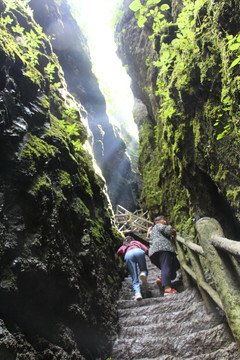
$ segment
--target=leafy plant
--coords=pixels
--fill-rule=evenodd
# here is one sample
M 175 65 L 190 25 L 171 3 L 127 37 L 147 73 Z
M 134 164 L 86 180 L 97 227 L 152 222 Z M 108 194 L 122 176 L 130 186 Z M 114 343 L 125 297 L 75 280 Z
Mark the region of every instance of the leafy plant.
M 80 137 L 79 128 L 79 126 L 76 120 L 78 117 L 79 112 L 75 107 L 71 107 L 64 110 L 63 115 L 63 119 L 60 121 L 64 128 L 70 138 L 75 150 L 75 151 L 79 152 L 82 147 L 82 143 L 78 137 Z
M 17 25 L 12 27 L 13 32 L 17 33 L 18 34 L 22 34 L 24 31 L 25 30 L 23 26 L 22 28 L 18 23 Z
M 45 72 L 48 76 L 50 83 L 52 83 L 54 79 L 55 68 L 56 68 L 55 64 L 53 64 L 49 62 L 45 68 L 44 69 Z
M 3 26 L 7 26 L 7 25 L 12 23 L 13 21 L 13 19 L 8 15 L 5 17 L 1 17 L 0 20 L 0 24 Z
M 239 34 L 234 37 L 231 35 L 227 36 L 228 43 L 228 47 L 230 51 L 238 51 L 238 55 L 235 60 L 231 63 L 230 68 L 230 69 L 234 67 L 240 63 L 240 34 Z

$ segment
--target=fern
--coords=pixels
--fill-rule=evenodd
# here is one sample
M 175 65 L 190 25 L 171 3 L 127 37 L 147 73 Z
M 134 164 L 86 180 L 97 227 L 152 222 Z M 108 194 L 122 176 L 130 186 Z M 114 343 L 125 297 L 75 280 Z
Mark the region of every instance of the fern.
M 14 21 L 13 20 L 8 14 L 6 17 L 1 17 L 0 20 L 0 24 L 5 27 L 9 24 L 10 24 Z
M 22 34 L 24 31 L 25 30 L 23 26 L 22 28 L 18 23 L 17 25 L 12 27 L 13 32 L 17 33 L 22 35 Z
M 63 120 L 60 121 L 64 128 L 70 138 L 75 150 L 75 151 L 79 152 L 82 147 L 82 144 L 80 140 L 76 137 L 80 137 L 78 121 L 77 123 L 76 120 L 78 118 L 79 112 L 76 107 L 72 107 L 64 110 L 63 115 Z
M 54 75 L 56 66 L 53 64 L 49 62 L 45 68 L 44 69 L 45 72 L 49 79 L 50 83 L 52 83 L 54 79 Z

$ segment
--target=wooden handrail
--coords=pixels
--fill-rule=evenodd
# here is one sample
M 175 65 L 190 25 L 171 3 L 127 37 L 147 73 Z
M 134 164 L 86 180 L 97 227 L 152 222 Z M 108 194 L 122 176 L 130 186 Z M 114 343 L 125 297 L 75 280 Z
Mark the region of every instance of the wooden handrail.
M 223 309 L 223 306 L 219 296 L 218 297 L 218 293 L 206 282 L 199 280 L 199 284 L 201 287 L 203 289 L 208 293 L 218 306 L 222 309 Z M 196 281 L 198 281 L 196 274 L 187 264 L 183 264 L 183 267 L 186 272 Z
M 200 255 L 205 256 L 204 252 L 201 246 L 198 245 L 194 243 L 189 241 L 187 245 L 189 248 L 196 252 Z M 178 235 L 177 234 L 176 240 L 180 242 L 185 245 L 186 245 L 186 240 L 180 236 Z
M 217 248 L 224 250 L 229 253 L 230 253 L 235 256 L 239 256 L 240 258 L 240 243 L 236 241 L 231 240 L 226 238 L 215 235 L 211 240 L 212 244 Z
M 185 239 L 178 235 L 176 237 L 176 246 L 181 267 L 185 287 L 189 287 L 192 279 L 196 283 L 208 307 L 212 306 L 210 298 L 225 312 L 228 322 L 240 352 L 240 301 L 239 288 L 240 276 L 239 263 L 235 258 L 240 258 L 240 242 L 225 238 L 221 226 L 215 219 L 207 218 L 202 218 L 196 224 L 197 233 L 200 245 L 193 243 L 191 239 Z M 214 288 L 209 284 L 209 280 L 206 280 L 203 268 L 207 268 L 211 277 Z M 204 260 L 204 266 L 201 264 Z
M 225 312 L 228 322 L 240 352 L 240 298 L 239 291 L 240 273 L 239 264 L 235 258 L 240 258 L 240 242 L 225 238 L 220 225 L 215 219 L 207 218 L 201 218 L 196 224 L 196 228 L 198 235 L 199 244 L 194 243 L 190 238 L 185 239 L 178 234 L 175 239 L 176 247 L 181 267 L 184 285 L 186 287 L 191 286 L 192 280 L 195 282 L 208 308 L 215 310 L 212 300 Z M 149 226 L 153 223 L 145 218 L 146 213 L 140 215 L 132 213 L 118 204 L 114 222 L 119 226 L 119 230 L 126 234 L 132 233 L 136 236 L 138 232 L 146 234 Z M 211 275 L 211 285 L 209 282 L 209 275 Z M 147 243 L 145 239 L 141 239 L 141 241 Z M 208 273 L 206 280 L 206 268 Z

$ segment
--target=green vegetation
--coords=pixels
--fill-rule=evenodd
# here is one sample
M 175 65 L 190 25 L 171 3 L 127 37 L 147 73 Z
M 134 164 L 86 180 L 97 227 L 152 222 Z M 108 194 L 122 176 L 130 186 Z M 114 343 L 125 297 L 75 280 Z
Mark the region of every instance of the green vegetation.
M 19 24 L 17 16 L 14 10 L 19 9 L 26 16 L 25 21 L 26 25 L 28 21 L 27 15 L 32 15 L 31 9 L 27 6 L 28 1 L 12 0 L 3 2 L 7 5 L 5 11 L 1 14 L 0 21 L 0 28 L 1 32 L 0 37 L 0 46 L 4 48 L 7 54 L 14 59 L 19 58 L 24 65 L 24 74 L 40 86 L 46 81 L 53 82 L 58 65 L 57 57 L 51 53 L 48 58 L 48 64 L 44 67 L 40 66 L 39 60 L 42 55 L 42 50 L 49 46 L 49 39 L 43 32 L 41 27 L 37 24 L 32 22 L 30 30 L 28 32 L 24 27 Z M 24 11 L 26 10 L 28 14 Z
M 237 6 L 233 9 L 225 3 L 220 4 L 206 0 L 183 0 L 183 9 L 174 22 L 169 21 L 172 10 L 168 5 L 156 0 L 148 0 L 143 2 L 135 0 L 130 5 L 130 9 L 134 11 L 139 27 L 143 29 L 150 17 L 152 22 L 152 33 L 151 38 L 155 52 L 146 56 L 146 65 L 150 68 L 156 68 L 158 72 L 155 92 L 147 83 L 145 90 L 149 98 L 154 96 L 159 98 L 159 111 L 155 115 L 156 126 L 151 130 L 151 124 L 145 124 L 140 141 L 140 157 L 139 164 L 144 183 L 142 195 L 144 206 L 153 213 L 160 210 L 168 214 L 184 232 L 191 231 L 195 216 L 194 214 L 198 199 L 194 198 L 193 186 L 188 178 L 195 182 L 195 173 L 194 164 L 198 161 L 198 166 L 207 172 L 207 164 L 211 162 L 209 177 L 216 182 L 232 205 L 236 206 L 239 192 L 239 188 L 228 189 L 227 178 L 231 173 L 230 167 L 236 157 L 234 153 L 239 143 L 239 122 L 240 112 L 239 103 L 240 79 L 239 75 L 240 53 L 240 36 L 237 28 L 232 27 L 230 23 L 238 23 Z M 220 156 L 225 151 L 229 153 L 229 161 L 223 161 Z M 224 16 L 228 16 L 229 24 L 224 23 Z M 213 154 L 218 151 L 219 160 Z
M 74 204 L 73 202 L 73 207 L 75 212 L 80 214 L 82 215 L 83 213 L 85 217 L 89 218 L 90 216 L 90 212 L 86 205 L 85 204 L 82 200 L 81 198 L 77 197 L 75 200 Z
M 31 10 L 27 5 L 28 1 L 13 0 L 5 2 L 6 7 L 0 18 L 0 45 L 11 59 L 18 62 L 22 66 L 23 76 L 27 77 L 32 87 L 41 89 L 42 96 L 38 100 L 40 113 L 49 117 L 49 123 L 38 135 L 33 131 L 28 133 L 24 140 L 24 144 L 21 150 L 21 158 L 34 178 L 34 184 L 31 191 L 35 194 L 51 188 L 56 195 L 58 204 L 67 199 L 65 192 L 73 187 L 72 176 L 66 171 L 60 170 L 58 174 L 58 181 L 52 179 L 47 173 L 47 168 L 52 160 L 57 160 L 64 148 L 65 156 L 69 157 L 68 162 L 74 164 L 76 171 L 76 177 L 82 190 L 83 195 L 92 198 L 93 194 L 90 179 L 96 181 L 95 177 L 91 174 L 92 160 L 82 147 L 87 138 L 87 132 L 82 122 L 78 105 L 73 98 L 67 91 L 63 78 L 63 74 L 56 55 L 52 51 L 50 40 L 43 32 L 41 27 L 33 21 Z M 77 212 L 83 210 L 86 214 L 90 212 L 84 204 L 77 201 L 74 206 Z M 18 10 L 21 15 L 21 26 L 18 17 Z M 26 23 L 28 31 L 22 24 Z
M 28 2 L 5 0 L 6 8 L 1 1 L 0 29 L 1 69 L 1 114 L 2 118 L 1 133 L 2 164 L 5 170 L 1 175 L 3 193 L 1 197 L 2 219 L 0 225 L 1 235 L 1 257 L 6 267 L 1 269 L 1 288 L 8 293 L 9 299 L 15 299 L 14 293 L 19 292 L 24 304 L 33 315 L 39 303 L 38 289 L 35 291 L 28 304 L 28 289 L 19 283 L 18 276 L 25 275 L 22 284 L 29 281 L 33 284 L 42 279 L 40 288 L 43 298 L 48 298 L 48 291 L 54 283 L 50 307 L 54 307 L 60 295 L 66 292 L 70 296 L 60 308 L 66 308 L 70 316 L 78 316 L 78 324 L 88 324 L 89 330 L 97 324 L 105 335 L 107 345 L 110 341 L 116 322 L 114 303 L 123 273 L 123 266 L 115 256 L 116 251 L 120 244 L 120 234 L 112 228 L 110 213 L 107 208 L 108 200 L 103 191 L 105 183 L 94 171 L 91 155 L 84 148 L 87 132 L 82 122 L 79 106 L 67 90 L 61 67 L 48 39 L 37 25 L 26 6 Z M 90 355 L 103 350 L 102 344 L 94 339 L 93 350 L 87 347 L 84 352 Z M 82 349 L 77 349 L 74 341 L 80 329 L 73 329 L 71 336 L 74 351 L 81 357 Z M 14 343 L 6 352 L 18 354 Z M 41 315 L 49 320 L 49 312 L 46 308 Z M 56 329 L 56 336 L 61 336 L 61 329 Z M 107 266 L 111 271 L 111 275 L 105 274 Z M 18 318 L 12 320 L 17 326 Z M 57 312 L 61 314 L 62 310 L 58 308 Z M 10 217 L 12 226 L 8 225 Z M 9 248 L 12 254 L 9 258 Z M 74 304 L 68 308 L 69 303 Z
M 71 180 L 70 174 L 65 171 L 61 170 L 60 169 L 59 178 L 59 184 L 61 188 L 68 187 L 73 187 L 73 184 Z
M 159 113 L 162 119 L 170 120 L 174 114 L 181 116 L 182 114 L 171 96 L 171 92 L 173 84 L 178 90 L 181 97 L 181 91 L 186 90 L 191 93 L 192 70 L 194 71 L 197 63 L 200 67 L 202 84 L 206 81 L 210 71 L 217 63 L 216 55 L 219 50 L 222 57 L 223 72 L 222 91 L 221 97 L 222 109 L 213 125 L 215 126 L 222 124 L 223 131 L 216 133 L 217 140 L 222 139 L 224 135 L 237 131 L 235 117 L 240 115 L 239 110 L 236 115 L 234 91 L 230 87 L 227 79 L 232 78 L 232 69 L 240 63 L 240 35 L 226 35 L 227 42 L 219 33 L 218 25 L 211 16 L 212 5 L 209 5 L 209 0 L 199 0 L 194 2 L 191 0 L 183 0 L 184 7 L 175 24 L 168 22 L 164 16 L 165 12 L 169 10 L 169 6 L 165 4 L 153 7 L 151 6 L 162 2 L 155 0 L 147 0 L 145 6 L 141 5 L 140 0 L 134 0 L 129 7 L 134 11 L 140 27 L 143 27 L 149 16 L 153 18 L 152 34 L 151 38 L 154 42 L 160 36 L 161 47 L 158 60 L 153 61 L 153 65 L 159 69 L 159 73 L 157 81 L 158 90 L 155 95 L 161 95 L 161 108 Z M 203 60 L 203 51 L 207 41 L 207 58 Z M 234 52 L 237 56 L 234 61 L 229 61 Z M 165 37 L 172 33 L 172 37 L 165 43 Z M 149 64 L 149 56 L 145 61 Z
M 29 165 L 29 169 L 32 171 L 36 172 L 37 170 L 38 165 L 52 157 L 56 156 L 55 155 L 59 150 L 55 147 L 51 145 L 50 145 L 45 141 L 30 133 L 29 133 L 25 142 L 21 155 L 23 160 L 26 161 Z
M 113 29 L 115 28 L 117 23 L 119 23 L 122 18 L 124 14 L 123 5 L 123 0 L 121 1 L 117 4 L 113 13 L 113 15 L 111 21 L 111 25 Z
M 33 192 L 36 193 L 42 190 L 43 189 L 51 189 L 51 181 L 49 177 L 46 173 L 42 174 L 40 175 L 42 176 L 37 176 L 35 180 L 33 188 Z
M 63 111 L 63 120 L 61 120 L 61 122 L 64 126 L 67 133 L 71 140 L 74 147 L 75 151 L 80 151 L 81 148 L 82 150 L 82 145 L 83 145 L 80 139 L 81 137 L 80 133 L 85 133 L 86 131 L 83 125 L 80 121 L 80 115 L 79 110 L 74 107 L 70 107 L 72 108 L 68 108 Z

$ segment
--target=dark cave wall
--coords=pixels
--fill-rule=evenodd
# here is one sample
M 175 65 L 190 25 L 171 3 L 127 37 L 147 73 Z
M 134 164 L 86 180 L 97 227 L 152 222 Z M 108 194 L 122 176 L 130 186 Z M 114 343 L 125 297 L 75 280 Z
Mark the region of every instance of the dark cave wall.
M 123 266 L 116 255 L 116 251 L 123 239 L 112 225 L 108 199 L 104 193 L 105 181 L 95 173 L 91 156 L 82 146 L 87 138 L 87 132 L 82 122 L 83 118 L 78 109 L 80 105 L 67 90 L 62 69 L 49 41 L 30 14 L 27 7 L 17 2 L 9 8 L 7 2 L 0 1 L 0 25 L 1 29 L 0 66 L 0 217 L 0 320 L 1 327 L 0 348 L 0 359 L 44 360 L 49 359 L 94 359 L 98 357 L 107 358 L 111 345 L 111 341 L 117 329 L 117 313 L 115 303 L 121 280 L 124 275 Z
M 106 106 L 105 99 L 99 88 L 98 82 L 96 77 L 92 71 L 92 65 L 87 42 L 77 23 L 71 14 L 69 6 L 66 0 L 59 2 L 52 0 L 31 0 L 29 4 L 34 11 L 34 19 L 42 26 L 45 33 L 52 36 L 52 44 L 54 51 L 57 55 L 64 72 L 64 76 L 70 93 L 81 103 L 87 112 L 88 122 L 92 135 L 89 133 L 89 140 L 92 146 L 95 159 L 101 169 L 107 185 L 110 198 L 114 209 L 118 203 L 133 212 L 136 209 L 140 192 L 138 178 L 135 172 L 132 168 L 127 152 L 126 145 L 120 134 L 119 129 L 115 128 L 110 122 L 106 110 Z
M 240 30 L 239 25 L 239 2 L 212 1 L 203 1 L 201 5 L 190 2 L 188 7 L 184 7 L 181 1 L 165 1 L 158 4 L 158 12 L 163 3 L 169 5 L 169 9 L 162 12 L 166 21 L 162 27 L 157 28 L 152 40 L 148 39 L 152 33 L 153 17 L 149 15 L 143 27 L 139 27 L 133 11 L 128 8 L 131 1 L 124 1 L 124 14 L 117 26 L 116 37 L 118 52 L 124 64 L 128 64 L 129 74 L 133 80 L 132 88 L 138 101 L 135 112 L 142 102 L 146 107 L 148 113 L 140 122 L 140 147 L 139 168 L 143 178 L 142 200 L 144 208 L 150 211 L 152 218 L 158 213 L 164 213 L 183 235 L 194 234 L 194 222 L 204 216 L 214 217 L 221 222 L 227 236 L 237 238 L 239 233 L 239 154 L 239 112 L 238 108 L 239 98 L 239 66 L 231 67 L 231 63 L 240 54 L 229 47 L 229 36 L 235 37 L 235 43 Z

